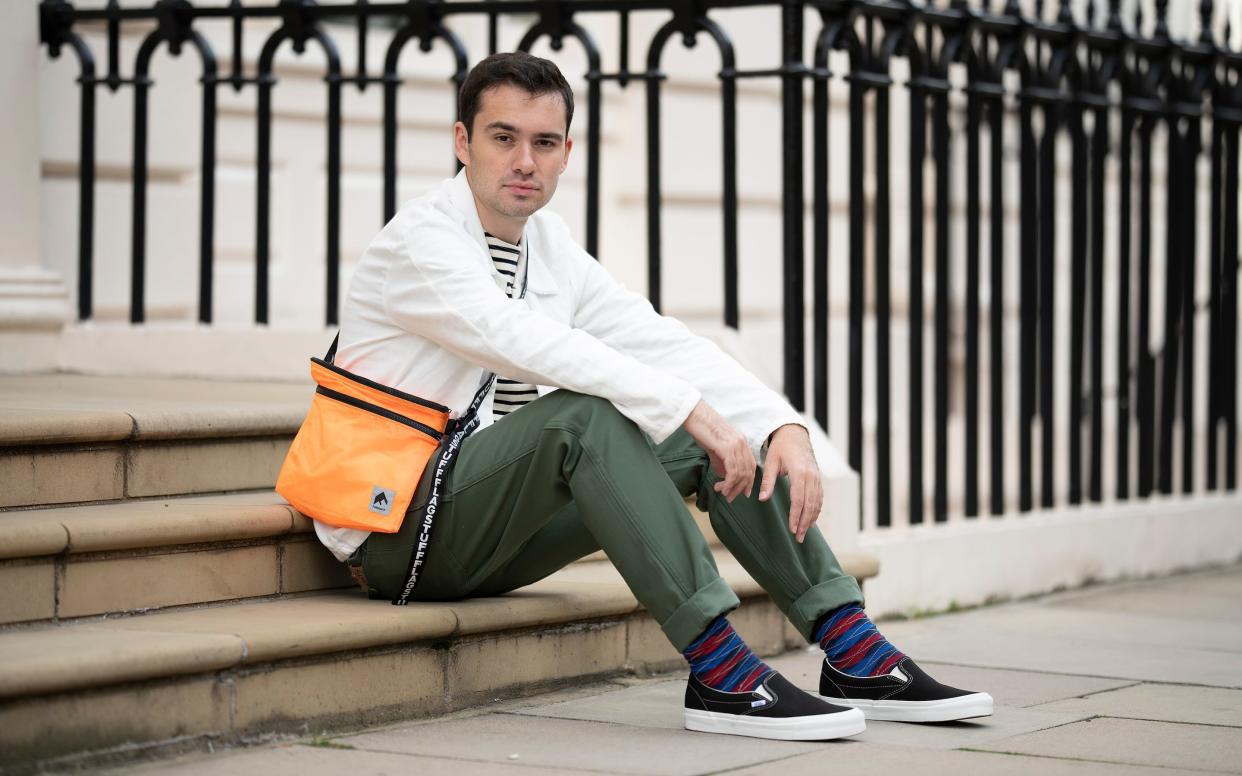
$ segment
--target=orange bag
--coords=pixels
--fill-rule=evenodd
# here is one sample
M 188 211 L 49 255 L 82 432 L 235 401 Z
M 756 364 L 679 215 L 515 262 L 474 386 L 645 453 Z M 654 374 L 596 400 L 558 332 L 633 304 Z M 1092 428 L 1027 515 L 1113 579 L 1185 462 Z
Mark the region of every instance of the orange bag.
M 312 357 L 311 374 L 318 386 L 308 412 L 283 463 L 275 490 L 300 512 L 316 520 L 334 526 L 386 533 L 398 532 L 429 458 L 435 453 L 450 423 L 447 407 L 371 381 L 332 364 L 336 348 L 336 340 L 323 360 Z

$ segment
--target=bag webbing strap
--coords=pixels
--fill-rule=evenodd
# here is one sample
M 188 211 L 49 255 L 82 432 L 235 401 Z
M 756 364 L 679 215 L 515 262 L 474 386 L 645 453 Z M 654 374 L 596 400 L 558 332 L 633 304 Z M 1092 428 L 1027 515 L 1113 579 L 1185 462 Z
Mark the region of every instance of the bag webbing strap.
M 412 548 L 405 581 L 399 594 L 392 601 L 393 605 L 406 605 L 416 585 L 425 562 L 431 534 L 441 497 L 441 487 L 457 458 L 462 441 L 479 426 L 478 409 L 496 381 L 496 373 L 488 372 L 488 376 L 468 407 L 458 418 L 450 420 L 441 443 L 426 504 L 419 511 L 419 534 Z M 528 272 L 528 267 L 523 266 L 522 283 L 517 299 L 523 299 L 526 292 Z M 522 259 L 527 260 L 525 244 Z
M 428 475 L 433 477 L 425 504 L 418 512 L 419 532 L 411 553 L 407 569 L 406 580 L 398 596 L 391 601 L 395 605 L 406 605 L 417 583 L 423 566 L 425 562 L 432 529 L 441 499 L 441 488 L 456 459 L 462 442 L 479 424 L 477 410 L 494 384 L 496 377 L 494 373 L 489 373 L 488 379 L 476 394 L 466 412 L 458 418 L 450 420 L 438 451 L 434 471 Z

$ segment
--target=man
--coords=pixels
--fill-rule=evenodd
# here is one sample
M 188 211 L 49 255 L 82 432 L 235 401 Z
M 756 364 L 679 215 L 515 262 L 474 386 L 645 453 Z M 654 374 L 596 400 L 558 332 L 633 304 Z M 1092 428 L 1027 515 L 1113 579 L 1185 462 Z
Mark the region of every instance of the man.
M 601 548 L 690 665 L 685 708 L 686 728 L 785 739 L 826 739 L 858 733 L 870 718 L 939 721 L 991 714 L 992 698 L 939 685 L 881 636 L 863 612 L 860 587 L 841 568 L 815 526 L 822 504 L 821 479 L 803 420 L 787 403 L 715 346 L 619 285 L 571 238 L 563 221 L 543 209 L 570 159 L 573 94 L 558 69 L 548 61 L 518 53 L 490 56 L 472 70 L 462 87 L 453 143 L 465 170 L 430 194 L 407 203 L 370 245 L 355 271 L 343 315 L 337 364 L 364 377 L 444 405 L 461 415 L 493 371 L 499 380 L 480 408 L 480 429 L 464 441 L 438 500 L 434 530 L 412 600 L 440 600 L 500 594 L 531 583 Z M 718 575 L 710 552 L 682 500 L 692 493 L 709 514 L 716 533 L 807 639 L 825 648 L 819 697 L 800 691 L 762 662 L 741 640 L 725 617 L 740 602 Z M 378 595 L 393 598 L 402 590 L 421 521 L 407 516 L 399 533 L 373 534 L 316 523 L 318 537 Z M 431 477 L 425 472 L 409 515 L 420 514 Z

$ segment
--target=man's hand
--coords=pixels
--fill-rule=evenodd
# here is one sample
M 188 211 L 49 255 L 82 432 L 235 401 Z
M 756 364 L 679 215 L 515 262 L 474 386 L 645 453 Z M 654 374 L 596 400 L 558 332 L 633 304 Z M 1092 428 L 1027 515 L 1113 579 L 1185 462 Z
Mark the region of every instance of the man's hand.
M 749 495 L 753 489 L 757 464 L 745 437 L 704 401 L 700 400 L 682 425 L 692 437 L 708 454 L 711 467 L 722 479 L 713 488 L 730 502 L 739 494 Z
M 803 542 L 806 533 L 819 517 L 823 502 L 823 494 L 821 474 L 813 453 L 807 429 L 795 424 L 787 424 L 777 429 L 770 438 L 759 499 L 766 502 L 771 496 L 778 476 L 788 474 L 790 483 L 790 495 L 789 528 L 799 543 Z

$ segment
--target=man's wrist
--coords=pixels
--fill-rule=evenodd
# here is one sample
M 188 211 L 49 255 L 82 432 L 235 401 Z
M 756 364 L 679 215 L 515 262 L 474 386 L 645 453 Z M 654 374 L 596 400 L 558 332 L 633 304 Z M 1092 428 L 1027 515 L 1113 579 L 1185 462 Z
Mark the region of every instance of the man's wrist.
M 790 422 L 781 425 L 770 433 L 767 439 L 767 443 L 770 444 L 778 433 L 787 428 L 793 427 L 801 430 L 809 436 L 809 430 L 801 423 Z

